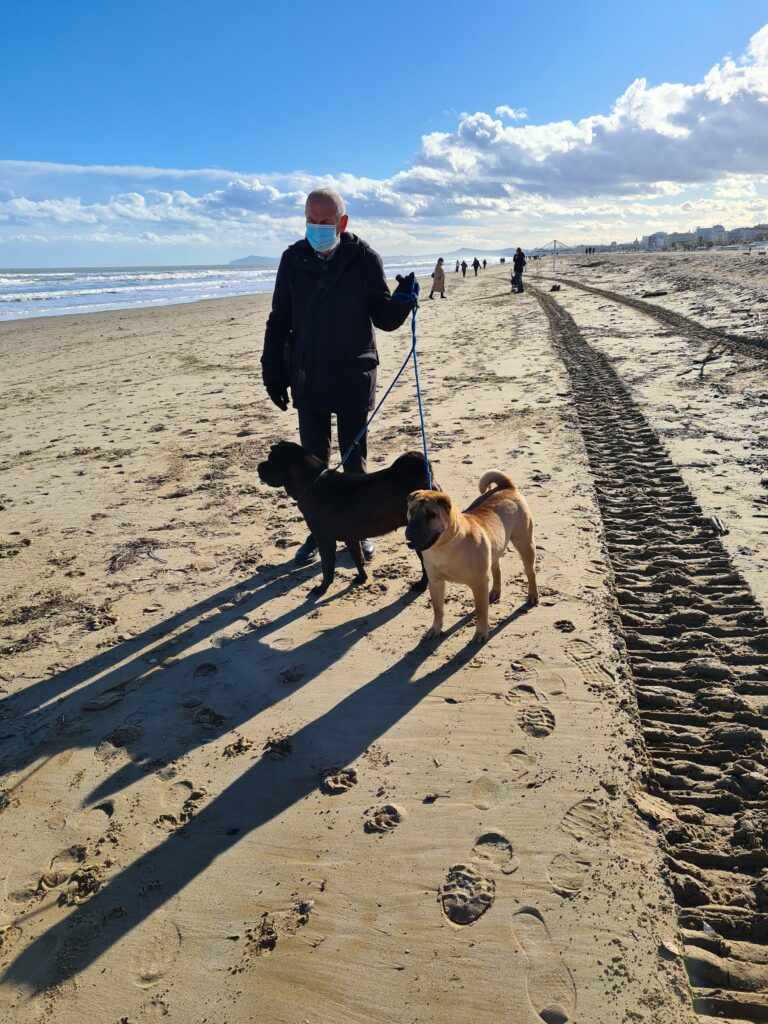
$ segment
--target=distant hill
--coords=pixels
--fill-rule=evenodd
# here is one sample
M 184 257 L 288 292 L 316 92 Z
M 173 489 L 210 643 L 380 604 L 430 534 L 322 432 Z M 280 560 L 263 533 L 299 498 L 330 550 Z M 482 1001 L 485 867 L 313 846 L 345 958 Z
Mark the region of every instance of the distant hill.
M 447 260 L 464 259 L 472 260 L 476 255 L 479 259 L 497 259 L 501 257 L 510 257 L 516 252 L 514 248 L 495 250 L 472 249 L 467 247 L 462 247 L 450 252 L 441 252 L 412 256 L 387 256 L 383 258 L 389 262 L 397 260 L 408 261 L 419 261 L 435 259 L 441 255 Z M 277 266 L 279 260 L 275 258 L 250 255 L 241 258 L 230 260 L 228 266 L 252 266 L 273 267 Z
M 479 258 L 486 258 L 491 257 L 495 258 L 512 256 L 515 251 L 515 247 L 511 248 L 496 250 L 485 250 L 463 247 L 443 255 L 447 258 L 464 258 L 477 256 Z
M 240 258 L 231 260 L 228 265 L 235 266 L 274 266 L 278 263 L 277 259 L 269 257 L 263 257 L 254 255 L 251 255 Z

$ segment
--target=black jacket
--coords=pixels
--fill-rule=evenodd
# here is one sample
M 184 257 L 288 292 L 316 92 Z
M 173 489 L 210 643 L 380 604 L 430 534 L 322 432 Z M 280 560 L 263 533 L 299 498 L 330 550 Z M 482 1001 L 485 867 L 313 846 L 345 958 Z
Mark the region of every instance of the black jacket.
M 267 322 L 261 363 L 264 384 L 268 387 L 290 386 L 295 406 L 313 411 L 328 412 L 370 409 L 374 404 L 378 358 L 374 327 L 391 332 L 402 325 L 411 311 L 411 304 L 392 298 L 384 273 L 381 259 L 366 243 L 353 234 L 345 232 L 332 259 L 324 265 L 305 238 L 296 242 L 283 253 L 277 273 L 271 311 Z
M 514 272 L 518 273 L 522 272 L 526 264 L 526 259 L 525 254 L 521 252 L 522 253 L 515 253 L 513 257 L 513 264 Z

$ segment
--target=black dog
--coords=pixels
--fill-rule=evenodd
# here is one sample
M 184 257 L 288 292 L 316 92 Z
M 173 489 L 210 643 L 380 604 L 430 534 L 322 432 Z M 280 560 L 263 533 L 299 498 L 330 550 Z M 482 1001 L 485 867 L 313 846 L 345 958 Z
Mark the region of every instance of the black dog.
M 311 591 L 319 596 L 325 593 L 334 577 L 337 541 L 344 542 L 354 561 L 360 582 L 367 580 L 361 543 L 364 538 L 384 535 L 406 525 L 408 494 L 427 486 L 424 457 L 421 453 L 411 451 L 402 455 L 387 469 L 368 474 L 356 474 L 325 470 L 322 461 L 294 443 L 281 441 L 271 447 L 268 459 L 258 465 L 258 477 L 271 487 L 284 487 L 289 496 L 296 500 L 310 530 L 317 540 L 323 571 L 323 581 Z M 422 578 L 412 586 L 419 591 L 425 591 L 428 582 L 422 561 Z

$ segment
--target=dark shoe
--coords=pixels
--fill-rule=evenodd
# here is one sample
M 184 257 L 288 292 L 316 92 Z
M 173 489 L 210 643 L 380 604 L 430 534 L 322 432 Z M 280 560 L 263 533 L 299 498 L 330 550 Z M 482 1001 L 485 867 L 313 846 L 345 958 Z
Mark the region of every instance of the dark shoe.
M 373 540 L 366 538 L 361 543 L 363 554 L 366 561 L 371 561 L 375 553 L 375 548 Z
M 300 545 L 296 552 L 294 560 L 299 565 L 305 565 L 314 561 L 318 556 L 318 545 L 316 540 L 313 535 L 309 535 L 303 544 Z
M 446 297 L 445 295 L 441 295 L 441 299 L 445 299 Z
M 431 293 L 430 292 L 429 299 L 434 299 L 434 295 Z

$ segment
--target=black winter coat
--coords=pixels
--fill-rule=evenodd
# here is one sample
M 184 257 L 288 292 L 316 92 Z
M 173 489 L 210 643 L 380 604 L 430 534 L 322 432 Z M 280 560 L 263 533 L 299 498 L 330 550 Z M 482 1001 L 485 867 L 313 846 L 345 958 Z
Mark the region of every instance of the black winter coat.
M 334 256 L 325 267 L 305 238 L 296 242 L 283 253 L 277 273 L 271 311 L 267 323 L 261 360 L 263 380 L 267 387 L 290 387 L 294 406 L 312 411 L 333 412 L 370 409 L 374 404 L 378 358 L 374 327 L 391 332 L 402 325 L 412 309 L 409 303 L 392 298 L 384 273 L 381 259 L 366 243 L 353 234 L 344 232 Z

